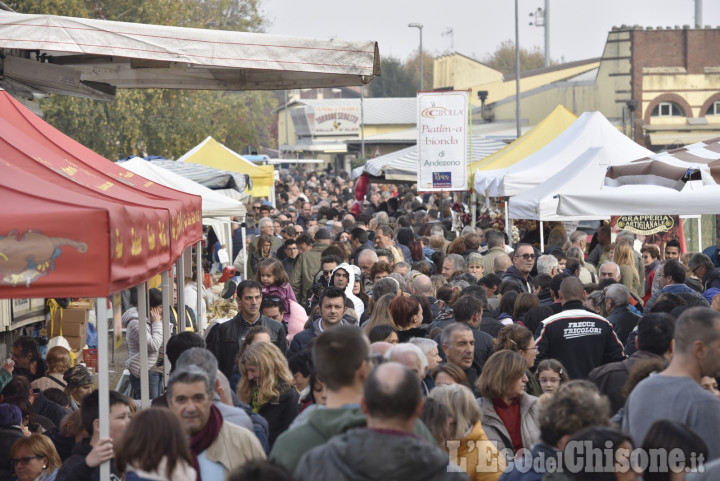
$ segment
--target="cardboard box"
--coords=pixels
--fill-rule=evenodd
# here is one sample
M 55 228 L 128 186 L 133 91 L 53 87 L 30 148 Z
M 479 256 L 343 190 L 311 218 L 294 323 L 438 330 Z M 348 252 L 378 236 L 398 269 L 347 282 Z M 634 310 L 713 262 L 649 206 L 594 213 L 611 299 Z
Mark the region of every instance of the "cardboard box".
M 94 309 L 95 301 L 94 299 L 78 299 L 80 300 L 71 301 L 68 307 L 75 309 L 83 309 L 87 310 Z
M 64 337 L 73 336 L 85 336 L 85 332 L 89 316 L 89 311 L 85 309 L 76 309 L 69 308 L 56 311 L 52 324 L 51 338 L 60 335 L 61 325 L 62 322 L 62 334 Z
M 86 343 L 86 336 L 83 332 L 83 335 L 79 336 L 63 336 L 68 342 L 70 346 L 73 351 L 78 350 L 82 350 Z

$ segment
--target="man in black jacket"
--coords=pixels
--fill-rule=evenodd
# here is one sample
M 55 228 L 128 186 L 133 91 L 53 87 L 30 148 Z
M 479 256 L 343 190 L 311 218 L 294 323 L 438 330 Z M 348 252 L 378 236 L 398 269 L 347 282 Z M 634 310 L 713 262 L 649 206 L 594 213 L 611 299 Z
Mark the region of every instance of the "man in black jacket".
M 607 320 L 611 323 L 618 338 L 623 345 L 626 343 L 629 334 L 633 331 L 639 320 L 640 316 L 629 309 L 631 295 L 627 287 L 621 284 L 612 284 L 605 289 L 606 312 L 608 312 Z
M 596 384 L 600 393 L 605 395 L 610 399 L 612 413 L 617 412 L 625 403 L 622 393 L 622 389 L 629 376 L 630 371 L 637 362 L 649 359 L 669 360 L 674 350 L 673 338 L 674 334 L 674 319 L 667 313 L 650 313 L 643 316 L 636 327 L 638 332 L 635 342 L 638 349 L 626 360 L 607 364 L 597 367 L 590 372 L 589 380 Z
M 583 283 L 577 277 L 567 277 L 560 285 L 559 296 L 563 311 L 546 319 L 540 324 L 540 334 L 536 341 L 538 352 L 536 363 L 551 358 L 559 360 L 566 368 L 570 379 L 586 379 L 592 369 L 600 365 L 625 359 L 623 348 L 609 322 L 601 316 L 584 309 L 582 302 L 584 296 Z
M 530 244 L 518 244 L 513 254 L 513 266 L 509 267 L 502 277 L 502 281 L 513 283 L 519 286 L 522 292 L 528 293 L 532 293 L 532 280 L 530 274 L 534 266 L 535 258 L 535 252 Z
M 123 395 L 115 391 L 109 391 L 109 405 L 110 409 L 109 424 L 109 438 L 100 439 L 99 426 L 99 394 L 96 390 L 84 397 L 81 409 L 81 420 L 84 428 L 91 436 L 82 440 L 73 448 L 72 455 L 64 462 L 57 475 L 56 481 L 81 481 L 90 480 L 94 481 L 100 479 L 100 466 L 103 462 L 110 461 L 110 479 L 119 481 L 120 477 L 115 473 L 112 461 L 114 457 L 113 442 L 118 442 L 130 421 L 130 409 L 128 399 Z
M 232 377 L 236 356 L 248 330 L 253 327 L 261 325 L 270 331 L 271 340 L 284 354 L 287 350 L 286 334 L 282 324 L 261 314 L 260 309 L 262 298 L 262 285 L 256 281 L 243 281 L 237 287 L 237 301 L 239 312 L 233 319 L 216 326 L 210 331 L 206 340 L 207 347 L 217 358 L 220 371 L 228 377 Z

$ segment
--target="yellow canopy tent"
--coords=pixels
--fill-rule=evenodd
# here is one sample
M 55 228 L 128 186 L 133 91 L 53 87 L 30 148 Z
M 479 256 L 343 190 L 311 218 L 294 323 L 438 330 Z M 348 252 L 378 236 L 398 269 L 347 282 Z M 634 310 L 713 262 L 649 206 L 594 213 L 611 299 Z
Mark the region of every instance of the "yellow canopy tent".
M 561 133 L 575 121 L 578 117 L 561 105 L 558 105 L 552 112 L 531 130 L 500 150 L 470 165 L 473 177 L 476 170 L 485 170 L 505 168 L 538 151 Z
M 192 163 L 243 174 L 248 174 L 252 181 L 252 190 L 247 190 L 252 197 L 268 197 L 273 202 L 273 192 L 275 177 L 275 169 L 273 165 L 259 166 L 254 164 L 209 136 L 205 140 L 178 159 L 178 161 Z

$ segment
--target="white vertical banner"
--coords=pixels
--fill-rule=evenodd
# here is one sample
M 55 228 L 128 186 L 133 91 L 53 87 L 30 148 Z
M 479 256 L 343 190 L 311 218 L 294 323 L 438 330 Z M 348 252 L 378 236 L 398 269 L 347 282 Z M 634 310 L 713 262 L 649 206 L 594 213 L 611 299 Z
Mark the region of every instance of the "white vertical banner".
M 467 191 L 467 171 L 468 167 L 467 150 L 469 107 L 469 91 L 438 91 L 436 92 L 421 92 L 417 94 L 418 106 L 418 151 L 419 165 L 417 182 L 419 191 L 425 192 L 436 191 Z

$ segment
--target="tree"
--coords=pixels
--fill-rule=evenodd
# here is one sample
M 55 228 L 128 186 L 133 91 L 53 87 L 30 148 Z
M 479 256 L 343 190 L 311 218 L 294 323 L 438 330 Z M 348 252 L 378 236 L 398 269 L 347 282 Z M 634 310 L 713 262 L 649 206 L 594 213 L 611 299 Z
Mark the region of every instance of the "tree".
M 84 145 L 110 159 L 116 159 L 132 155 L 152 154 L 175 158 L 181 155 L 210 135 L 234 150 L 239 150 L 248 145 L 263 145 L 274 146 L 275 139 L 271 134 L 273 108 L 278 104 L 269 91 L 235 92 L 135 89 L 119 90 L 113 103 L 55 95 L 41 101 L 46 121 Z M 259 11 L 257 0 L 113 0 L 89 2 L 78 0 L 31 0 L 16 2 L 17 9 L 27 13 L 46 13 L 113 20 L 259 32 L 265 27 Z
M 418 87 L 419 83 L 405 67 L 399 59 L 392 57 L 381 57 L 381 75 L 373 79 L 369 85 L 369 92 L 371 97 L 410 97 L 415 95 Z
M 419 56 L 417 52 L 404 63 L 396 57 L 381 57 L 381 75 L 372 80 L 369 91 L 370 96 L 375 97 L 414 97 L 419 89 L 420 82 L 419 81 L 420 74 L 419 69 Z M 423 68 L 424 72 L 424 90 L 432 90 L 433 74 L 433 55 L 427 52 L 423 53 L 424 64 Z
M 515 74 L 515 43 L 509 39 L 500 44 L 496 51 L 488 56 L 484 61 L 485 64 L 503 73 L 506 77 Z M 537 46 L 530 50 L 520 48 L 520 70 L 521 72 L 540 68 L 544 66 L 544 54 Z M 551 61 L 551 65 L 557 62 Z
M 433 54 L 427 51 L 423 51 L 423 70 L 424 84 L 423 86 L 424 90 L 433 90 L 433 85 L 434 72 L 433 70 L 434 58 Z M 419 88 L 420 69 L 419 62 L 419 51 L 417 51 L 406 61 L 406 69 L 410 71 L 417 82 Z

